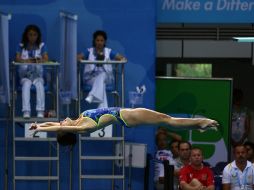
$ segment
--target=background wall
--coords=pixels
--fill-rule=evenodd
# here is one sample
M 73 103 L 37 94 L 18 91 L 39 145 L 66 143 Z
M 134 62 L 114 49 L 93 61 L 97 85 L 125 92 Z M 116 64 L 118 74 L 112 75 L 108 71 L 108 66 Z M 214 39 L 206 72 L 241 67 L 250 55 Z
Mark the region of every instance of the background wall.
M 211 74 L 215 77 L 228 77 L 233 78 L 234 82 L 233 83 L 234 87 L 242 90 L 244 94 L 243 103 L 243 105 L 249 108 L 251 112 L 251 126 L 248 138 L 251 142 L 254 142 L 254 101 L 253 103 L 254 90 L 250 86 L 254 73 L 254 68 L 252 63 L 251 60 L 240 60 L 236 61 L 225 61 L 225 63 L 224 64 L 220 63 L 213 64 L 213 74 Z
M 168 59 L 168 63 L 180 60 L 179 62 L 192 63 L 207 63 L 212 64 L 212 77 L 224 78 L 233 78 L 233 85 L 234 87 L 242 89 L 245 95 L 244 104 L 254 110 L 254 102 L 251 100 L 254 94 L 254 90 L 249 87 L 249 82 L 252 78 L 254 74 L 253 59 L 254 61 L 253 52 L 253 47 L 252 43 L 241 43 L 234 41 L 230 40 L 205 40 L 203 35 L 201 39 L 183 40 L 175 40 L 171 39 L 167 40 L 157 40 L 157 58 L 161 58 Z M 192 38 L 196 38 L 190 34 L 189 37 Z
M 233 83 L 235 88 L 239 88 L 243 90 L 244 94 L 243 104 L 247 106 L 252 110 L 254 110 L 254 105 L 253 101 L 254 91 L 250 86 L 250 80 L 252 79 L 254 72 L 254 68 L 250 60 L 249 62 L 239 60 L 239 61 L 232 62 L 234 61 L 225 61 L 225 63 L 219 63 L 213 64 L 213 74 L 211 74 L 215 77 L 229 77 L 234 79 L 234 83 Z
M 217 78 L 216 80 L 204 78 L 202 79 L 184 78 L 156 77 L 156 110 L 178 117 L 185 117 L 189 118 L 198 117 L 203 117 L 216 119 L 219 122 L 220 126 L 218 131 L 213 131 L 209 130 L 205 132 L 201 133 L 197 130 L 181 130 L 171 129 L 169 130 L 181 135 L 183 139 L 188 141 L 195 147 L 199 147 L 203 150 L 204 158 L 211 166 L 215 166 L 217 162 L 228 160 L 228 145 L 230 144 L 229 139 L 229 129 L 231 125 L 231 102 L 232 80 L 228 79 L 221 79 Z
M 155 2 L 152 0 L 141 0 L 137 1 L 131 0 L 125 0 L 121 1 L 111 0 L 107 1 L 101 0 L 46 0 L 42 1 L 24 0 L 13 0 L 9 1 L 5 0 L 0 2 L 0 11 L 11 14 L 12 18 L 10 22 L 10 62 L 14 58 L 17 45 L 20 42 L 22 33 L 27 24 L 37 24 L 41 29 L 43 37 L 43 41 L 47 43 L 50 60 L 59 60 L 59 49 L 60 40 L 59 32 L 60 28 L 59 15 L 59 11 L 64 10 L 78 15 L 78 52 L 82 51 L 86 47 L 91 47 L 92 33 L 96 30 L 100 29 L 105 30 L 108 34 L 108 46 L 124 55 L 128 58 L 128 63 L 126 66 L 125 74 L 126 84 L 125 89 L 126 95 L 125 106 L 129 107 L 128 91 L 135 90 L 135 86 L 146 85 L 147 91 L 144 97 L 144 102 L 143 107 L 154 108 L 154 97 L 155 87 L 154 83 L 155 42 Z M 126 129 L 126 140 L 133 142 L 140 142 L 148 144 L 148 152 L 154 154 L 154 128 L 149 128 L 141 127 L 136 129 Z M 68 154 L 63 151 L 61 153 L 62 164 L 60 168 L 61 172 L 61 190 L 68 189 L 68 168 L 65 167 L 68 162 Z M 143 189 L 143 169 L 138 169 L 133 171 L 133 189 Z M 9 150 L 8 154 L 9 166 L 9 188 L 12 189 L 12 162 L 12 137 L 9 133 L 8 142 Z M 78 173 L 77 168 L 78 162 L 78 158 L 74 156 L 74 165 L 75 169 L 73 173 L 73 186 L 76 190 L 78 186 Z M 4 151 L 4 138 L 1 138 L 0 149 L 0 168 L 2 172 L 4 161 L 4 154 L 1 153 Z M 1 171 L 0 188 L 3 189 L 4 179 Z M 9 125 L 1 123 L 1 130 L 7 127 L 13 127 Z M 77 148 L 75 146 L 73 155 L 78 155 Z M 6 115 L 6 110 L 1 109 L 1 115 Z M 101 147 L 98 145 L 93 148 L 99 151 Z M 152 186 L 152 176 L 149 180 Z M 1 132 L 2 135 L 6 134 Z

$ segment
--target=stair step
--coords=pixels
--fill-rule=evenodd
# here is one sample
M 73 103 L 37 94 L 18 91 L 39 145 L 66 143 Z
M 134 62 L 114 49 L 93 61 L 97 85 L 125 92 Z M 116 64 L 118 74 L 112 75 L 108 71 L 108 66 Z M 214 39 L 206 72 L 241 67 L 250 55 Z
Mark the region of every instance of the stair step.
M 15 137 L 14 140 L 17 141 L 55 141 L 58 139 L 51 137 L 53 138 L 31 138 L 19 137 Z
M 81 156 L 81 159 L 84 160 L 122 160 L 125 158 L 122 156 Z
M 81 178 L 84 179 L 124 179 L 124 176 L 122 175 L 81 175 Z
M 58 159 L 58 157 L 15 157 L 15 160 L 24 161 L 48 161 L 52 160 L 53 162 L 53 160 L 57 161 Z
M 57 180 L 60 178 L 57 176 L 15 176 L 14 179 L 17 180 Z
M 80 140 L 86 140 L 101 141 L 119 141 L 124 140 L 124 137 L 102 137 L 104 138 L 98 137 L 81 137 Z

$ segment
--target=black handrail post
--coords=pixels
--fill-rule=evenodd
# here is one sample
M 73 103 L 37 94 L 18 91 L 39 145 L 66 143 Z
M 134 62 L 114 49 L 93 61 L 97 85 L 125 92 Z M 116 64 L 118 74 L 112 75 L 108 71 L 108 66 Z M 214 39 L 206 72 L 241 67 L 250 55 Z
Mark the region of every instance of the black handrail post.
M 164 168 L 164 190 L 173 190 L 174 188 L 174 167 L 173 165 L 169 165 L 169 161 L 168 160 L 164 160 L 163 162 Z
M 170 190 L 169 178 L 170 174 L 169 167 L 169 161 L 168 160 L 164 160 L 163 162 L 164 168 L 164 190 Z
M 146 164 L 144 176 L 144 190 L 149 190 L 149 182 L 150 168 L 150 159 L 151 155 L 147 154 L 146 159 Z
M 174 165 L 169 165 L 169 172 L 170 176 L 169 174 L 169 180 L 170 190 L 173 190 L 174 188 Z

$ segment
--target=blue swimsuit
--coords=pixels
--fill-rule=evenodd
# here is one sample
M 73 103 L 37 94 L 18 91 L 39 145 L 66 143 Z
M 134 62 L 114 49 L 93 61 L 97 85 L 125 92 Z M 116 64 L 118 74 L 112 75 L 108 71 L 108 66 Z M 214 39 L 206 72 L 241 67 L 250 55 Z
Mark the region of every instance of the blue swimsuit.
M 126 127 L 128 127 L 128 126 L 124 120 L 123 119 L 120 113 L 121 108 L 119 107 L 112 107 L 108 108 L 102 108 L 87 110 L 82 113 L 83 116 L 86 117 L 90 118 L 91 119 L 96 122 L 97 126 L 99 121 L 99 120 L 101 116 L 106 115 L 110 115 L 116 118 L 118 122 L 122 125 Z

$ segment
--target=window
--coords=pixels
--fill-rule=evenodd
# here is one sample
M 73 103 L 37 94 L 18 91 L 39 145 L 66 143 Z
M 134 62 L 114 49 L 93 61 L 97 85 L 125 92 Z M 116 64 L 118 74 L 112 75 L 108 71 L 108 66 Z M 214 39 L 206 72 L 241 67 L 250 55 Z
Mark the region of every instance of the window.
M 173 71 L 173 76 L 182 77 L 200 77 L 205 78 L 203 77 L 211 78 L 212 76 L 212 64 L 185 64 L 187 63 L 181 64 L 182 63 L 178 64 L 174 64 Z

